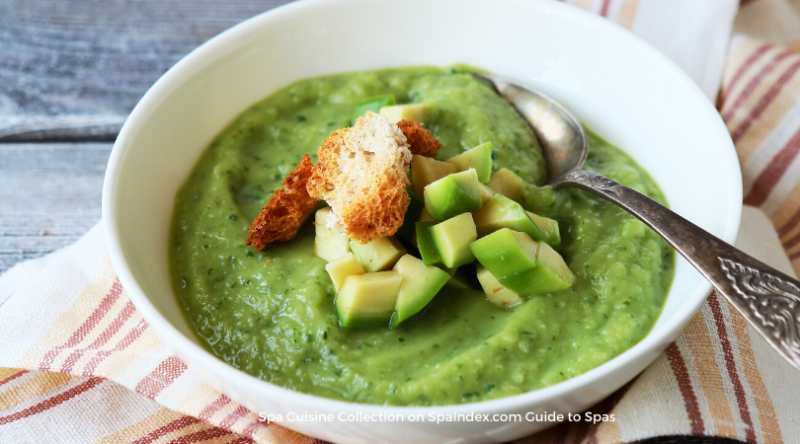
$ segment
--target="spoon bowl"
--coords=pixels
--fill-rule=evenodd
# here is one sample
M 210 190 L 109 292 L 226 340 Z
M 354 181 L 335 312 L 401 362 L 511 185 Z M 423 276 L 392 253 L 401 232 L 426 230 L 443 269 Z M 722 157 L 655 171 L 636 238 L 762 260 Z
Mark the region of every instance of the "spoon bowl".
M 628 187 L 599 174 L 581 169 L 588 153 L 587 137 L 581 124 L 566 108 L 539 91 L 510 80 L 487 74 L 475 75 L 492 83 L 498 94 L 507 100 L 529 124 L 539 140 L 547 167 L 548 183 L 555 189 L 575 187 L 594 193 L 620 206 L 638 218 L 666 240 L 706 278 L 791 365 L 800 370 L 800 282 L 738 250 L 652 199 Z
M 548 96 L 538 91 L 531 89 L 511 80 L 488 74 L 476 73 L 476 77 L 489 81 L 499 95 L 505 98 L 531 126 L 538 139 L 546 161 L 547 183 L 555 186 L 563 176 L 573 170 L 582 168 L 587 156 L 588 150 L 587 136 L 580 122 L 562 105 Z

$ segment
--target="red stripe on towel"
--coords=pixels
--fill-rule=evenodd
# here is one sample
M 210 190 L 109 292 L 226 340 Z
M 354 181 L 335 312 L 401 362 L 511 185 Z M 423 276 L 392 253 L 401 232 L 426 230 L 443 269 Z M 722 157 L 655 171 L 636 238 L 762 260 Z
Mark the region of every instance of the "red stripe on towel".
M 772 158 L 767 166 L 758 176 L 755 180 L 749 192 L 744 199 L 744 204 L 755 206 L 759 206 L 764 203 L 775 186 L 785 173 L 800 151 L 800 131 L 798 131 L 792 137 L 786 145 Z
M 749 410 L 746 401 L 745 392 L 737 371 L 731 344 L 727 334 L 723 316 L 716 291 L 712 291 L 708 299 L 709 305 L 712 311 L 725 360 L 726 367 L 728 371 L 729 377 L 732 383 L 742 422 L 746 425 L 745 429 L 747 442 L 756 443 L 755 432 Z
M 122 287 L 118 279 L 116 279 L 109 291 L 89 317 L 83 323 L 70 337 L 62 346 L 51 349 L 45 355 L 39 366 L 39 370 L 44 371 L 49 371 L 52 363 L 59 354 L 62 349 L 73 347 L 82 341 L 106 315 L 113 305 L 118 299 L 122 291 Z
M 156 397 L 165 389 L 183 374 L 187 367 L 177 356 L 170 356 L 163 361 L 147 376 L 139 382 L 135 389 L 136 392 L 144 395 L 152 399 Z
M 185 416 L 181 418 L 165 425 L 134 441 L 130 444 L 149 444 L 157 440 L 170 433 L 200 422 L 202 420 L 189 416 Z
M 672 343 L 666 350 L 667 357 L 683 398 L 685 407 L 691 426 L 691 434 L 696 436 L 703 435 L 705 430 L 697 398 L 693 389 L 689 373 L 682 355 L 676 344 Z
M 7 424 L 37 414 L 41 413 L 93 388 L 103 381 L 103 378 L 91 378 L 79 385 L 46 400 L 36 405 L 11 415 L 0 418 L 0 425 Z

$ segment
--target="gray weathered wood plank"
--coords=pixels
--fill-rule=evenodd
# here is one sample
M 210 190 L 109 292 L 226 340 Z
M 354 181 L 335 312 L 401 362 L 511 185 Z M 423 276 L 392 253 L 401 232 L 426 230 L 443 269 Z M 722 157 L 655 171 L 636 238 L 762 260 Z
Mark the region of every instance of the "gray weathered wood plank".
M 101 219 L 102 182 L 111 148 L 111 143 L 42 144 L 0 144 L 0 274 L 18 262 L 43 255 L 73 243 Z
M 114 1 L 0 0 L 0 141 L 59 140 L 81 141 L 90 140 L 113 140 L 127 115 L 144 92 L 173 64 L 198 45 L 231 26 L 257 14 L 288 2 L 284 0 L 233 0 L 221 2 L 214 0 L 118 0 Z

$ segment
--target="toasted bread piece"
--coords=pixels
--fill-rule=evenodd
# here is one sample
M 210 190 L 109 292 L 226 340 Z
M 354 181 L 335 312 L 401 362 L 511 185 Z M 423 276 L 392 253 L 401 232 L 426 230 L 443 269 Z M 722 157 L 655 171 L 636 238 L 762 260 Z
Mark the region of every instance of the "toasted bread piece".
M 396 124 L 406 137 L 412 154 L 417 155 L 422 155 L 428 157 L 435 157 L 438 151 L 441 147 L 441 142 L 432 136 L 431 132 L 423 127 L 417 122 L 406 120 L 402 120 Z
M 293 171 L 289 173 L 282 183 L 282 189 L 275 192 L 268 203 L 262 209 L 250 228 L 246 244 L 252 246 L 258 250 L 264 249 L 268 243 L 289 241 L 296 236 L 300 228 L 307 218 L 313 211 L 318 200 L 309 196 L 306 186 L 313 169 L 313 165 L 307 153 Z
M 412 157 L 405 137 L 397 126 L 381 115 L 369 111 L 363 116 L 358 118 L 354 127 L 340 129 L 332 133 L 324 142 L 318 152 L 319 159 L 308 182 L 309 196 L 326 200 L 333 210 L 328 219 L 329 228 L 346 232 L 351 239 L 363 244 L 377 238 L 395 234 L 402 224 L 410 199 L 405 189 L 410 184 L 407 175 Z

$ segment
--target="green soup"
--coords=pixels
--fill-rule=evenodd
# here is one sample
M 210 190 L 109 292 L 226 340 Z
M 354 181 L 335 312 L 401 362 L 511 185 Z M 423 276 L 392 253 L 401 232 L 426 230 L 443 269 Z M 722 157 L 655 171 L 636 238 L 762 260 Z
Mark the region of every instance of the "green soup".
M 335 292 L 322 259 L 313 256 L 314 230 L 310 220 L 295 240 L 256 251 L 245 245 L 248 226 L 306 152 L 316 161 L 317 148 L 332 131 L 349 125 L 354 104 L 369 96 L 394 93 L 399 103 L 426 102 L 432 110 L 425 126 L 444 144 L 438 156 L 442 160 L 489 140 L 499 152 L 493 168 L 509 168 L 534 185 L 545 181 L 544 161 L 534 135 L 518 114 L 489 88 L 468 74 L 428 66 L 335 75 L 298 81 L 247 109 L 209 145 L 177 196 L 169 249 L 174 288 L 191 326 L 207 349 L 233 366 L 262 379 L 301 392 L 362 403 L 401 405 L 442 405 L 477 401 L 519 394 L 563 381 L 604 363 L 641 340 L 657 320 L 673 276 L 674 252 L 660 237 L 623 210 L 584 191 L 572 189 L 555 192 L 549 187 L 529 186 L 524 193 L 524 205 L 531 211 L 558 220 L 563 238 L 559 251 L 578 278 L 572 288 L 560 293 L 534 296 L 509 311 L 490 304 L 482 291 L 445 287 L 421 317 L 397 329 L 346 330 L 340 327 L 334 307 Z M 586 166 L 664 203 L 663 195 L 648 173 L 621 151 L 590 132 L 590 151 Z

